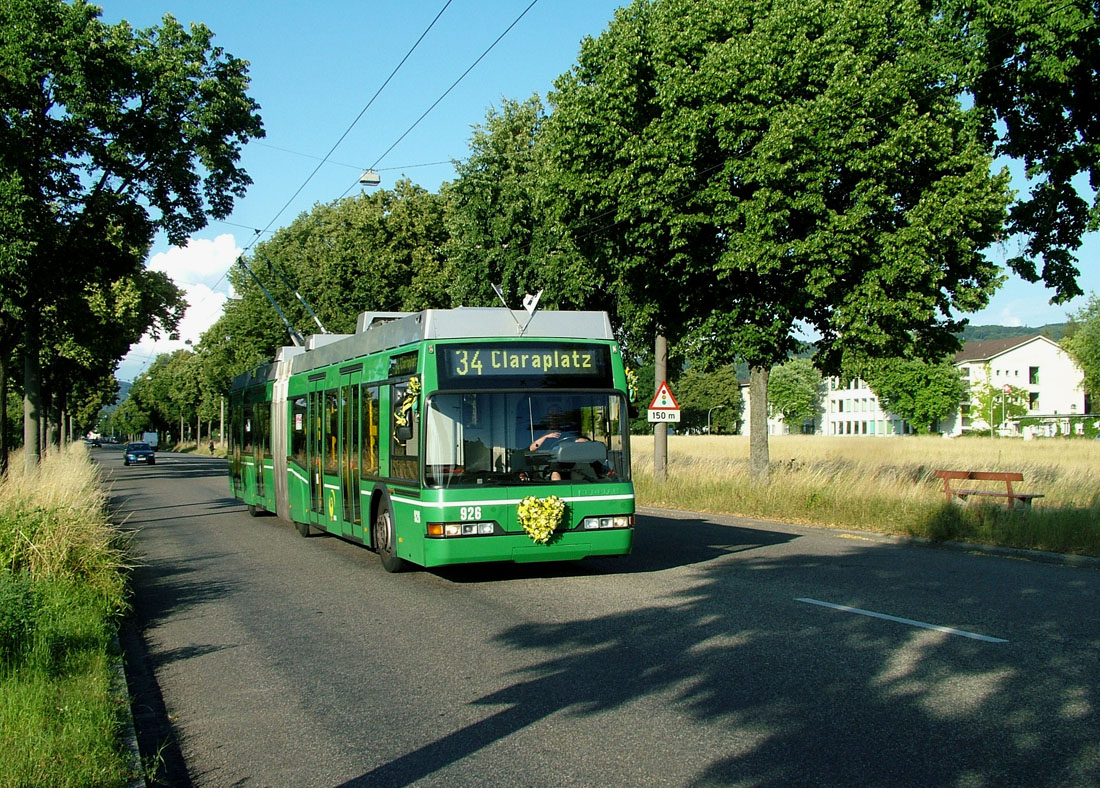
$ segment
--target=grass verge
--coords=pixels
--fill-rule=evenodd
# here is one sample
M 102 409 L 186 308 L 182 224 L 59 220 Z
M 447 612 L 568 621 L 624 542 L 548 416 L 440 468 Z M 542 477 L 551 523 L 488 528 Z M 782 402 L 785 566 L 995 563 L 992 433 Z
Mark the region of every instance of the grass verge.
M 21 474 L 22 463 L 13 462 L 7 478 L 0 482 L 0 786 L 126 786 L 133 777 L 120 743 L 126 709 L 111 695 L 113 623 L 126 607 L 125 541 L 108 520 L 105 493 L 82 444 L 48 456 L 34 475 Z
M 946 439 L 935 437 L 880 438 L 804 436 L 775 436 L 770 440 L 771 478 L 767 486 L 755 486 L 750 479 L 747 436 L 671 436 L 669 442 L 669 465 L 667 482 L 658 486 L 653 479 L 653 438 L 636 436 L 632 442 L 632 457 L 638 502 L 642 505 L 677 508 L 921 537 L 939 541 L 961 541 L 1100 557 L 1100 442 L 1066 439 L 1031 441 L 1000 439 Z M 963 505 L 946 503 L 936 469 L 1018 471 L 1025 476 L 1019 491 L 1043 493 L 1030 509 L 1009 509 L 1000 503 Z

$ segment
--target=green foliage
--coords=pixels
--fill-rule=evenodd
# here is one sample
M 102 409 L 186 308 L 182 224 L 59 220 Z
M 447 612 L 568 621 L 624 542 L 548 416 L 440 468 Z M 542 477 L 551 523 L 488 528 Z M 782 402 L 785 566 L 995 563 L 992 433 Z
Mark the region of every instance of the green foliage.
M 391 190 L 381 190 L 314 207 L 258 246 L 249 265 L 298 330 L 310 334 L 315 323 L 287 285 L 292 285 L 315 311 L 327 330 L 334 333 L 353 333 L 358 314 L 363 311 L 411 311 L 448 305 L 441 247 L 445 239 L 443 199 L 403 179 Z M 229 275 L 239 297 L 227 304 L 222 318 L 204 334 L 199 348 L 210 384 L 226 392 L 230 379 L 262 360 L 271 358 L 277 348 L 290 343 L 286 330 L 257 284 L 243 270 L 235 269 Z
M 173 328 L 183 309 L 180 293 L 163 275 L 144 271 L 143 262 L 154 233 L 162 229 L 175 245 L 206 224 L 207 216 L 225 217 L 251 180 L 237 164 L 242 143 L 263 134 L 256 105 L 247 95 L 247 64 L 212 45 L 212 32 L 198 23 L 186 29 L 168 15 L 158 27 L 136 31 L 127 24 L 104 25 L 98 8 L 83 2 L 65 3 L 58 0 L 13 0 L 0 5 L 0 205 L 4 255 L 0 262 L 0 359 L 6 366 L 18 342 L 18 324 L 28 363 L 24 388 L 31 411 L 40 409 L 39 392 L 57 408 L 72 406 L 63 398 L 76 383 L 95 381 L 109 373 L 130 344 L 149 328 Z M 29 444 L 37 448 L 37 419 L 24 424 Z
M 795 324 L 806 323 L 821 336 L 821 363 L 831 371 L 844 359 L 913 354 L 940 355 L 955 344 L 949 307 L 965 312 L 985 305 L 998 280 L 997 268 L 981 251 L 992 242 L 1006 214 L 1007 174 L 990 175 L 990 162 L 972 118 L 943 83 L 952 77 L 939 53 L 953 40 L 954 31 L 917 4 L 660 0 L 634 3 L 618 13 L 604 35 L 584 42 L 577 67 L 557 81 L 548 128 L 553 150 L 555 183 L 586 253 L 604 270 L 628 336 L 650 336 L 660 325 L 672 340 L 687 339 L 700 363 L 713 364 L 741 358 L 756 366 L 780 363 L 798 346 Z
M 920 433 L 932 432 L 940 420 L 956 413 L 967 392 L 967 385 L 959 371 L 950 360 L 931 363 L 916 359 L 888 359 L 876 363 L 863 376 L 879 400 L 883 409 L 908 421 Z
M 822 377 L 809 358 L 796 358 L 771 369 L 768 384 L 768 403 L 772 410 L 780 414 L 791 432 L 798 432 L 803 422 L 814 419 L 818 414 L 823 393 Z
M 1072 316 L 1072 333 L 1062 340 L 1061 345 L 1083 371 L 1084 375 L 1083 387 L 1095 401 L 1100 399 L 1100 297 L 1093 293 L 1090 297 L 1088 303 Z
M 35 613 L 24 642 L 0 669 L 0 729 L 6 734 L 0 738 L 0 784 L 50 787 L 123 786 L 129 783 L 126 761 L 118 745 L 119 707 L 111 691 L 112 666 L 108 656 L 113 628 L 99 601 L 80 585 L 52 580 L 35 582 L 30 595 Z
M 499 110 L 489 109 L 484 125 L 474 128 L 470 157 L 457 166 L 459 178 L 443 190 L 447 203 L 446 221 L 449 237 L 445 244 L 450 299 L 457 306 L 496 306 L 499 302 L 490 285 L 498 284 L 512 305 L 517 307 L 523 295 L 544 290 L 541 305 L 547 308 L 576 309 L 590 307 L 601 297 L 600 279 L 574 249 L 569 235 L 553 213 L 552 196 L 543 189 L 544 150 L 542 129 L 546 116 L 541 102 L 536 95 L 522 103 L 504 100 Z
M 959 31 L 964 54 L 958 68 L 971 95 L 996 154 L 1020 160 L 1027 168 L 1028 185 L 1012 207 L 1006 234 L 1019 233 L 1028 240 L 1021 254 L 1009 260 L 1010 266 L 1027 281 L 1040 281 L 1036 260 L 1042 263 L 1041 280 L 1053 290 L 1056 304 L 1081 294 L 1075 254 L 1085 233 L 1100 226 L 1100 159 L 1095 142 L 1100 136 L 1100 117 L 1095 110 L 1096 97 L 1100 90 L 1100 39 L 1097 35 L 1098 8 L 1094 0 L 1081 0 L 1053 5 L 1045 0 L 951 0 L 940 4 L 948 25 Z M 1085 172 L 1093 189 L 1091 207 L 1074 183 Z
M 727 365 L 710 372 L 703 372 L 690 368 L 675 381 L 674 394 L 681 409 L 681 421 L 677 428 L 679 432 L 687 431 L 704 432 L 709 425 L 712 434 L 732 434 L 741 420 L 742 404 L 740 390 L 734 366 Z
M 37 588 L 27 575 L 0 570 L 0 665 L 7 666 L 21 658 L 25 650 L 31 644 L 39 603 Z

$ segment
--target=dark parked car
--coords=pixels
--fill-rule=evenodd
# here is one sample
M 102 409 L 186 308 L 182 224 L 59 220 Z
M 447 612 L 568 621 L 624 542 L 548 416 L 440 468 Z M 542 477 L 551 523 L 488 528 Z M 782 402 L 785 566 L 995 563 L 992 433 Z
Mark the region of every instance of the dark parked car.
M 155 453 L 148 443 L 140 442 L 135 443 L 130 443 L 126 445 L 124 455 L 124 465 L 128 466 L 133 463 L 144 462 L 150 465 L 155 464 Z
M 101 443 L 99 439 L 95 438 L 86 438 L 84 442 L 86 446 L 98 448 L 101 447 Z

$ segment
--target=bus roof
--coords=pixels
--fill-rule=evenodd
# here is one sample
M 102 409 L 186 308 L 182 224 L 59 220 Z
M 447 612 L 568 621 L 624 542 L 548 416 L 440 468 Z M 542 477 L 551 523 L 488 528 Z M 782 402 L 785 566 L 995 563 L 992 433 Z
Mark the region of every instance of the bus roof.
M 279 353 L 275 363 L 263 365 L 234 379 L 233 388 L 274 379 L 278 362 L 289 363 L 291 375 L 426 340 L 509 338 L 541 338 L 614 340 L 607 313 L 596 311 L 536 311 L 533 316 L 523 310 L 511 310 L 501 307 L 461 307 L 454 309 L 431 309 L 413 313 L 381 312 L 364 312 L 358 317 L 356 334 L 350 335 L 312 335 L 305 351 Z

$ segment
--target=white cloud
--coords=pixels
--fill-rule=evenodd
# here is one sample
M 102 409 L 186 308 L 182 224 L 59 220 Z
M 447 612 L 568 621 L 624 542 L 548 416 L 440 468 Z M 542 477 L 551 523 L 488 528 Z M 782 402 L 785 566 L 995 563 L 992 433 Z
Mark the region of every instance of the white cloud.
M 212 240 L 202 239 L 190 239 L 185 247 L 174 247 L 151 258 L 147 266 L 151 270 L 165 272 L 184 292 L 189 306 L 179 326 L 179 340 L 172 340 L 162 337 L 156 341 L 148 334 L 132 347 L 120 364 L 115 376 L 122 380 L 134 380 L 158 355 L 187 347 L 187 340 L 196 344 L 202 335 L 221 315 L 224 303 L 233 292 L 225 275 L 241 252 L 232 234 L 223 234 Z
M 195 284 L 204 284 L 209 288 L 228 293 L 229 285 L 225 275 L 242 251 L 232 234 L 222 234 L 212 240 L 191 238 L 185 247 L 173 247 L 166 251 L 154 255 L 146 265 L 149 270 L 165 272 L 180 287 Z

